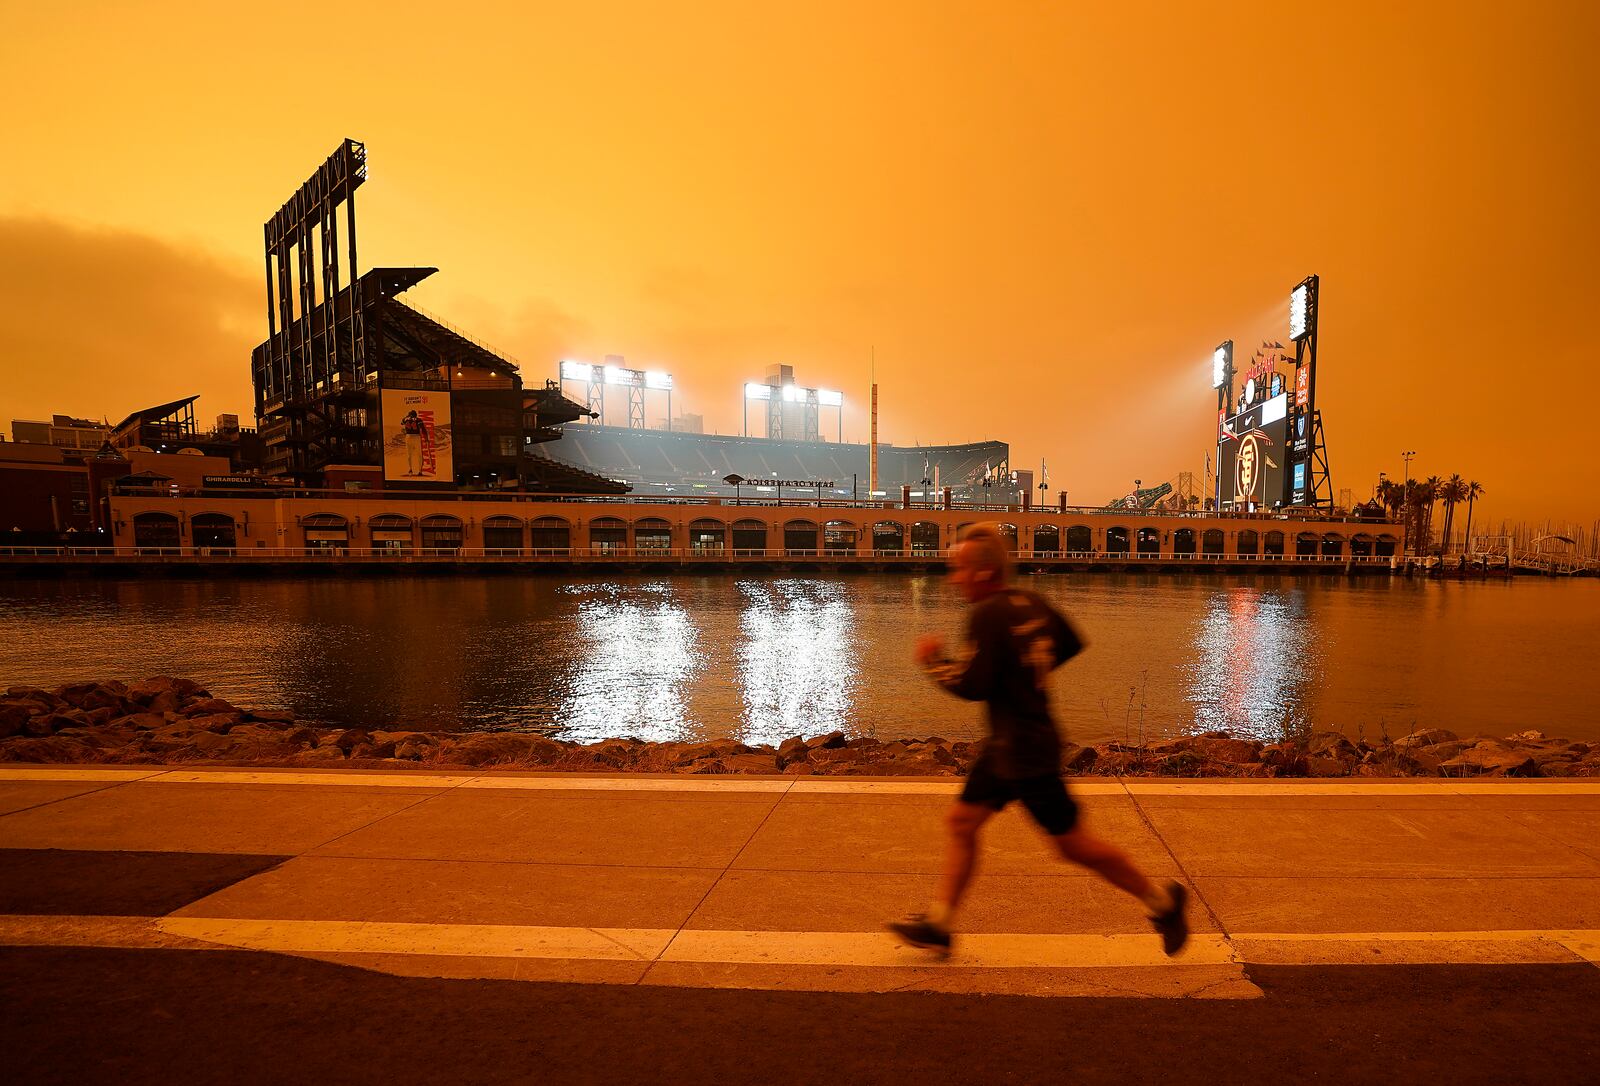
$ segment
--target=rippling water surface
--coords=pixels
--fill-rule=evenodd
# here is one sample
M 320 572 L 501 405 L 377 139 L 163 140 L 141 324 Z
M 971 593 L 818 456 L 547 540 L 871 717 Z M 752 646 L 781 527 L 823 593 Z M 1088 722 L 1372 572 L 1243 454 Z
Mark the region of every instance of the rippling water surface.
M 732 734 L 754 744 L 838 728 L 861 734 L 973 736 L 982 730 L 976 709 L 932 689 L 909 662 L 910 644 L 923 631 L 958 636 L 963 607 L 941 577 L 900 575 L 632 577 L 574 581 L 545 575 L 358 579 L 0 581 L 0 686 L 173 673 L 199 677 L 218 695 L 246 704 L 292 707 L 301 716 L 339 722 L 435 726 L 554 726 L 563 736 L 588 740 L 620 734 L 661 740 Z M 1052 688 L 1063 725 L 1079 741 L 1222 728 L 1271 739 L 1292 719 L 1356 733 L 1401 735 L 1420 725 L 1500 734 L 1532 727 L 1575 738 L 1600 739 L 1594 669 L 1600 641 L 1600 582 L 1521 579 L 1511 583 L 1437 583 L 1341 578 L 1053 575 L 1023 578 L 1079 624 L 1090 649 L 1055 675 Z

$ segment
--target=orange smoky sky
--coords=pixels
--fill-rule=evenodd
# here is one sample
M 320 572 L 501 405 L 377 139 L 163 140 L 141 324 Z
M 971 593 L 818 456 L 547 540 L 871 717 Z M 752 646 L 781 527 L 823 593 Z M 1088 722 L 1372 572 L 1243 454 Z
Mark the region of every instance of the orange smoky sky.
M 1322 275 L 1320 400 L 1335 487 L 1362 498 L 1414 448 L 1416 475 L 1460 473 L 1488 488 L 1478 517 L 1593 519 L 1596 369 L 1597 6 L 1589 3 L 1292 5 L 1260 4 L 641 3 L 7 5 L 0 84 L 7 105 L 0 210 L 0 423 L 61 413 L 108 416 L 195 392 L 204 414 L 251 411 L 248 356 L 266 326 L 260 225 L 347 135 L 367 144 L 371 178 L 358 195 L 362 263 L 441 267 L 411 298 L 518 360 L 529 383 L 554 375 L 558 358 L 616 355 L 676 374 L 675 406 L 725 434 L 741 427 L 741 382 L 788 362 L 802 383 L 844 390 L 846 439 L 865 440 L 869 360 L 875 349 L 884 441 L 1008 440 L 1014 468 L 1049 460 L 1051 483 L 1085 505 L 1204 466 L 1215 433 L 1209 355 L 1219 341 L 1287 340 L 1287 293 L 1307 273 Z

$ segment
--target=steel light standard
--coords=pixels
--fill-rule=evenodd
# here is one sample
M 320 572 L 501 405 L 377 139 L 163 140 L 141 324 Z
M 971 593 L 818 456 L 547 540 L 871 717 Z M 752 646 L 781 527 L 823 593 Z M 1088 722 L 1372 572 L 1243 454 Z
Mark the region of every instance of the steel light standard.
M 1409 556 L 1409 527 L 1411 498 L 1409 485 L 1410 481 L 1410 471 L 1409 466 L 1412 459 L 1417 453 L 1413 450 L 1408 450 L 1401 453 L 1405 464 L 1405 484 L 1402 492 L 1403 532 L 1402 555 Z

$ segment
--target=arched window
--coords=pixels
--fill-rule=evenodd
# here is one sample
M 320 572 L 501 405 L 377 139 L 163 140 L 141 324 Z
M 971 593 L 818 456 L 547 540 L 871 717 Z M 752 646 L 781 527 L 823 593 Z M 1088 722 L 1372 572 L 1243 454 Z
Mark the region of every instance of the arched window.
M 899 555 L 905 550 L 905 527 L 901 523 L 890 521 L 880 521 L 873 525 L 872 534 L 872 549 L 877 555 Z
M 688 537 L 690 552 L 696 556 L 721 555 L 725 552 L 727 530 L 723 522 L 707 518 L 695 519 L 689 526 Z
M 1331 532 L 1325 534 L 1322 541 L 1321 550 L 1322 558 L 1343 558 L 1344 544 L 1344 538 L 1340 535 Z
M 1394 557 L 1397 552 L 1398 541 L 1392 535 L 1380 534 L 1376 541 L 1375 549 L 1377 557 Z
M 608 554 L 625 551 L 628 545 L 628 529 L 626 523 L 616 517 L 599 517 L 589 522 L 589 549 Z
M 1373 540 L 1371 536 L 1364 533 L 1357 533 L 1350 539 L 1351 557 L 1366 558 L 1373 556 Z
M 1320 542 L 1320 537 L 1314 533 L 1302 532 L 1297 535 L 1295 543 L 1297 557 L 1313 557 L 1317 555 Z
M 914 556 L 928 556 L 937 555 L 942 549 L 941 529 L 937 523 L 920 521 L 912 524 L 910 533 L 911 543 L 911 551 Z
M 1034 529 L 1033 534 L 1032 551 L 1037 554 L 1058 554 L 1060 549 L 1060 531 L 1058 526 L 1053 524 L 1039 524 Z
M 1176 555 L 1187 557 L 1192 557 L 1196 550 L 1196 541 L 1195 530 L 1188 528 L 1181 528 L 1173 531 L 1173 550 Z
M 201 513 L 192 517 L 190 523 L 191 537 L 195 547 L 209 550 L 230 551 L 237 547 L 237 538 L 235 522 L 230 515 L 218 513 Z
M 148 551 L 156 553 L 177 552 L 180 546 L 180 526 L 177 517 L 170 514 L 157 512 L 145 512 L 134 515 L 133 522 L 135 546 L 141 551 Z
M 1285 537 L 1283 531 L 1274 530 L 1266 532 L 1263 538 L 1262 554 L 1266 556 L 1281 557 L 1285 554 Z
M 457 553 L 461 549 L 463 541 L 463 525 L 460 519 L 452 515 L 437 514 L 424 517 L 421 522 L 421 546 L 425 551 L 451 553 Z
M 759 556 L 764 553 L 767 547 L 768 526 L 765 522 L 750 518 L 737 520 L 732 527 L 732 545 L 736 554 Z
M 1224 533 L 1219 529 L 1208 529 L 1203 532 L 1201 542 L 1203 555 L 1219 556 L 1224 553 Z
M 856 526 L 850 522 L 839 520 L 830 520 L 825 523 L 823 532 L 824 550 L 828 555 L 852 555 L 856 553 L 858 534 Z
M 818 552 L 818 529 L 815 523 L 804 520 L 794 520 L 784 524 L 784 549 L 787 554 L 814 554 Z
M 1015 524 L 1005 523 L 1000 523 L 996 527 L 998 533 L 1004 542 L 1009 552 L 1014 555 L 1018 552 L 1018 529 Z
M 1258 532 L 1252 529 L 1246 529 L 1238 532 L 1236 540 L 1236 553 L 1241 556 L 1254 556 L 1258 554 L 1260 549 L 1260 538 Z
M 567 520 L 556 517 L 540 517 L 532 521 L 529 526 L 529 545 L 535 553 L 566 554 L 571 548 L 571 526 Z
M 411 518 L 398 514 L 378 514 L 369 520 L 369 531 L 372 545 L 375 549 L 397 553 L 408 553 L 413 547 L 413 524 Z
M 341 552 L 349 547 L 349 526 L 345 516 L 329 513 L 321 513 L 307 516 L 302 521 L 306 548 L 316 550 L 325 550 Z
M 1138 529 L 1136 539 L 1137 553 L 1141 555 L 1159 555 L 1161 547 L 1160 529 L 1146 527 Z
M 668 521 L 660 518 L 644 518 L 634 523 L 634 546 L 637 553 L 649 552 L 658 554 L 670 551 L 672 546 L 671 527 Z
M 498 515 L 485 518 L 483 525 L 483 544 L 486 552 L 499 555 L 516 554 L 521 552 L 523 546 L 524 530 L 522 521 L 516 517 L 504 515 Z
M 1068 528 L 1066 534 L 1066 551 L 1072 554 L 1088 554 L 1093 552 L 1093 534 L 1091 528 L 1085 525 L 1075 525 Z
M 1129 550 L 1129 531 L 1126 527 L 1115 526 L 1106 529 L 1106 553 L 1111 554 L 1127 554 Z

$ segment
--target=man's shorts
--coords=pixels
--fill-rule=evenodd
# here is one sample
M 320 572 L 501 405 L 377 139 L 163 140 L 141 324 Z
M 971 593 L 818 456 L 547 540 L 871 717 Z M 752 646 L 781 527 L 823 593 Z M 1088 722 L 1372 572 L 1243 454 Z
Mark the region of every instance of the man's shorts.
M 1069 832 L 1078 822 L 1078 808 L 1059 774 L 1021 779 L 1008 779 L 997 776 L 986 758 L 979 758 L 972 766 L 960 797 L 961 802 L 982 806 L 998 811 L 1014 800 L 1020 802 L 1037 824 L 1052 836 Z

